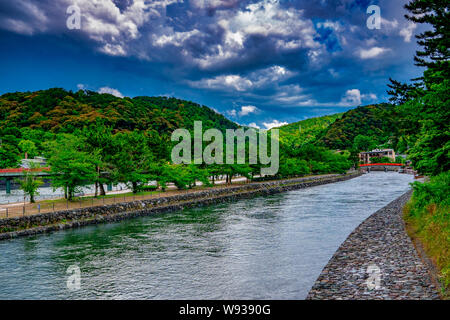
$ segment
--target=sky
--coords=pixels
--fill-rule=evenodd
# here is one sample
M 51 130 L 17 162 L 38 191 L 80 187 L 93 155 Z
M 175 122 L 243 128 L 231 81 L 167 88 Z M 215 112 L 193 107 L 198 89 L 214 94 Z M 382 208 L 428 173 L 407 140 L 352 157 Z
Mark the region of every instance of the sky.
M 58 87 L 75 91 L 83 89 L 109 93 L 119 96 L 167 96 L 190 100 L 208 106 L 239 124 L 268 128 L 313 117 L 345 111 L 358 106 L 387 101 L 386 86 L 390 77 L 403 82 L 416 77 L 423 71 L 413 65 L 413 58 L 417 45 L 414 35 L 423 30 L 404 18 L 406 0 L 329 0 L 255 0 L 251 1 L 225 0 L 17 0 L 0 2 L 0 94 L 17 91 L 32 91 Z M 380 28 L 369 28 L 367 21 L 374 13 L 366 11 L 371 4 L 380 7 Z

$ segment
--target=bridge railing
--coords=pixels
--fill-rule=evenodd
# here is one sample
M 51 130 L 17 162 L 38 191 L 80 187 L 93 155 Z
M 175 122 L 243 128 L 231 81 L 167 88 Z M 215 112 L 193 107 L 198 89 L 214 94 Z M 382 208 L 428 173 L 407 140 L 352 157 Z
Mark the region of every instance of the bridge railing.
M 404 166 L 404 164 L 398 163 L 372 163 L 368 164 L 361 164 L 358 166 L 362 167 L 377 166 Z

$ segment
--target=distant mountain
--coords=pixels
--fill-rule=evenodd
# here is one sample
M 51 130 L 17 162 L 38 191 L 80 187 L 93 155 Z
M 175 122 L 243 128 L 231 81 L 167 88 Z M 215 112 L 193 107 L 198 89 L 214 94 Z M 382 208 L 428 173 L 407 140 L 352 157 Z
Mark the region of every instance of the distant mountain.
M 279 127 L 280 133 L 280 139 L 281 141 L 296 145 L 300 145 L 306 143 L 315 141 L 320 134 L 336 121 L 342 117 L 343 113 L 339 113 L 337 114 L 329 115 L 325 116 L 312 118 L 300 121 Z
M 178 128 L 193 129 L 193 121 L 198 120 L 203 121 L 203 128 L 217 128 L 221 130 L 238 128 L 239 126 L 222 115 L 205 106 L 192 102 L 174 98 L 158 97 L 151 97 L 119 98 L 109 94 L 101 94 L 91 91 L 83 91 L 73 92 L 58 88 L 32 92 L 19 92 L 3 94 L 0 98 L 0 135 L 7 128 L 21 128 L 28 127 L 56 133 L 63 132 L 72 132 L 76 129 L 95 122 L 99 119 L 106 125 L 118 131 L 123 130 L 154 130 L 160 134 L 167 134 Z
M 240 126 L 211 109 L 193 102 L 174 98 L 141 96 L 133 98 L 121 98 L 108 94 L 101 94 L 91 91 L 68 91 L 58 87 L 42 91 L 6 93 L 0 96 L 0 136 L 6 136 L 20 138 L 22 128 L 38 129 L 54 133 L 71 133 L 78 129 L 99 121 L 116 131 L 133 130 L 152 131 L 166 141 L 173 130 L 179 128 L 193 129 L 194 120 L 202 121 L 204 129 L 216 128 L 222 131 L 229 128 L 234 130 Z M 311 142 L 332 149 L 350 149 L 357 134 L 368 136 L 378 143 L 386 143 L 395 137 L 395 121 L 393 121 L 393 107 L 390 103 L 360 107 L 341 113 L 303 120 L 280 127 L 280 140 L 288 145 L 296 146 Z
M 395 111 L 395 107 L 390 104 L 385 103 L 375 105 L 361 106 L 343 113 L 339 113 L 331 115 L 307 119 L 286 125 L 279 128 L 280 132 L 280 140 L 291 147 L 300 146 L 306 143 L 310 143 L 330 149 L 351 149 L 356 136 L 362 135 L 370 138 L 374 145 L 383 146 L 396 147 L 398 143 L 398 139 L 399 135 L 397 126 L 400 119 Z

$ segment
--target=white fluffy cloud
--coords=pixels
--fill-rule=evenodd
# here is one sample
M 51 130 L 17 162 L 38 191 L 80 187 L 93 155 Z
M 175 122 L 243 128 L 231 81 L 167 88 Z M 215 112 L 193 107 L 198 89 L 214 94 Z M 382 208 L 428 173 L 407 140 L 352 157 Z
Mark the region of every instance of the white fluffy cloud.
M 408 25 L 400 30 L 399 35 L 403 37 L 405 42 L 410 42 L 414 32 L 417 26 L 415 23 L 410 22 Z
M 125 96 L 118 90 L 113 88 L 107 87 L 102 87 L 97 91 L 100 93 L 107 93 L 113 95 L 117 97 L 123 98 Z
M 377 97 L 376 95 L 372 93 L 362 94 L 361 93 L 359 89 L 350 89 L 349 91 L 348 89 L 338 105 L 341 106 L 356 106 L 361 105 L 363 100 L 368 101 L 374 101 L 378 98 Z
M 194 82 L 190 82 L 191 86 L 199 88 L 203 88 L 223 90 L 227 90 L 232 89 L 238 91 L 245 91 L 253 87 L 254 83 L 250 80 L 245 78 L 238 75 L 224 75 L 209 79 L 205 79 L 198 81 Z
M 360 49 L 358 53 L 359 57 L 362 59 L 371 59 L 376 57 L 390 50 L 390 49 L 385 48 L 381 47 L 373 47 L 369 49 Z
M 43 32 L 48 30 L 49 19 L 46 14 L 44 10 L 37 5 L 31 2 L 24 0 L 15 0 L 16 4 L 20 9 L 22 11 L 22 15 L 19 17 L 9 17 L 5 19 L 0 19 L 0 28 L 3 28 L 7 30 L 26 35 L 32 35 L 38 32 Z
M 62 26 L 61 22 L 65 21 L 66 10 L 70 5 L 75 5 L 80 8 L 81 18 L 81 29 L 76 31 L 85 35 L 90 39 L 96 42 L 98 50 L 106 54 L 116 56 L 126 56 L 131 54 L 129 45 L 131 41 L 138 39 L 142 36 L 140 28 L 149 23 L 151 19 L 156 19 L 161 17 L 165 12 L 165 8 L 172 3 L 177 3 L 179 0 L 154 0 L 150 1 L 142 0 L 137 0 L 129 1 L 129 5 L 122 11 L 113 0 L 103 0 L 99 1 L 85 0 L 62 0 L 58 3 L 53 4 L 51 8 L 44 1 L 35 4 L 30 1 L 22 0 L 18 0 L 17 9 L 23 12 L 21 19 L 8 19 L 1 22 L 0 27 L 19 33 L 30 35 L 39 32 L 47 31 L 52 32 L 66 31 L 65 22 Z M 46 14 L 60 14 L 56 19 L 53 15 L 50 19 Z
M 263 88 L 285 80 L 293 76 L 295 73 L 290 71 L 283 67 L 279 66 L 274 66 L 263 69 L 252 72 L 247 75 L 243 76 L 236 74 L 215 76 L 217 77 L 206 79 L 202 79 L 198 81 L 191 81 L 187 82 L 193 87 L 200 88 L 205 88 L 223 91 L 238 91 L 240 92 Z
M 231 7 L 235 5 L 240 1 L 238 0 L 190 0 L 191 5 L 194 7 L 201 9 L 210 9 L 227 8 Z
M 303 11 L 292 8 L 283 8 L 278 1 L 263 0 L 259 2 L 247 5 L 244 9 L 238 10 L 225 10 L 217 12 L 217 23 L 225 32 L 223 43 L 217 44 L 212 52 L 198 57 L 194 57 L 194 60 L 201 69 L 208 69 L 213 67 L 228 60 L 234 59 L 240 56 L 239 52 L 245 53 L 245 41 L 251 37 L 271 38 L 279 50 L 289 50 L 301 48 L 311 49 L 320 47 L 320 44 L 314 40 L 316 33 L 313 23 L 310 20 L 303 17 Z
M 237 113 L 238 112 L 234 109 L 230 109 L 232 110 L 228 110 L 227 109 L 226 114 L 232 117 L 236 117 Z
M 115 56 L 122 56 L 129 55 L 128 46 L 128 42 L 139 38 L 141 35 L 139 28 L 150 21 L 151 18 L 156 18 L 160 17 L 166 6 L 172 3 L 176 3 L 178 0 L 160 0 L 154 1 L 134 0 L 125 10 L 121 11 L 112 0 L 93 1 L 89 0 L 78 0 L 74 3 L 80 7 L 82 14 L 82 26 L 81 31 L 88 35 L 89 38 L 98 42 L 100 46 L 99 50 L 107 54 Z
M 172 45 L 178 47 L 182 47 L 185 41 L 194 36 L 202 34 L 199 30 L 195 29 L 190 31 L 184 32 L 174 32 L 172 27 L 167 29 L 166 33 L 159 35 L 156 34 L 152 35 L 152 40 L 154 45 L 160 47 L 164 47 L 168 45 Z
M 351 90 L 347 90 L 344 96 L 341 101 L 342 104 L 347 105 L 355 106 L 361 104 L 361 94 L 359 89 L 349 89 Z
M 246 106 L 242 106 L 240 111 L 239 112 L 239 116 L 245 116 L 258 111 L 258 108 L 254 106 L 250 105 Z
M 274 128 L 283 126 L 289 124 L 286 122 L 281 122 L 275 119 L 271 122 L 263 122 L 264 127 L 268 130 Z
M 361 97 L 363 100 L 375 100 L 377 99 L 377 95 L 372 93 L 368 93 L 370 94 L 362 94 Z
M 257 128 L 255 129 L 260 129 L 260 126 L 259 126 L 254 122 L 251 123 L 250 124 L 249 122 L 248 127 Z
M 381 18 L 381 28 L 387 29 L 388 31 L 395 30 L 398 26 L 399 24 L 397 20 L 395 19 L 391 20 L 385 19 L 382 17 Z
M 227 114 L 230 116 L 235 117 L 240 116 L 238 117 L 246 116 L 250 114 L 259 112 L 259 109 L 255 106 L 251 105 L 247 105 L 245 106 L 241 106 L 240 110 L 233 109 L 226 111 L 226 115 Z

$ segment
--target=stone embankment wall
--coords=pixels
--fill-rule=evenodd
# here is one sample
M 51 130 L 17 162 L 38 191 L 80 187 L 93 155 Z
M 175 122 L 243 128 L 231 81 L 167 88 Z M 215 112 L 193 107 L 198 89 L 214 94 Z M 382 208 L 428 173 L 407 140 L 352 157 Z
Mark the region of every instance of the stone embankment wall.
M 20 217 L 0 219 L 0 240 L 42 233 L 100 223 L 118 221 L 129 218 L 165 212 L 177 211 L 188 207 L 203 206 L 224 202 L 233 201 L 240 199 L 266 195 L 324 184 L 347 180 L 362 175 L 356 172 L 351 174 L 341 175 L 325 175 L 317 177 L 310 177 L 254 183 L 224 188 L 212 188 L 197 192 L 192 192 L 170 196 L 140 201 L 127 202 L 108 205 L 46 213 Z
M 411 191 L 408 192 L 373 214 L 354 230 L 338 249 L 325 267 L 308 294 L 307 299 L 316 300 L 328 299 L 337 300 L 395 300 L 440 299 L 437 289 L 432 280 L 431 271 L 418 255 L 412 242 L 406 232 L 402 214 L 402 208 L 411 196 Z

